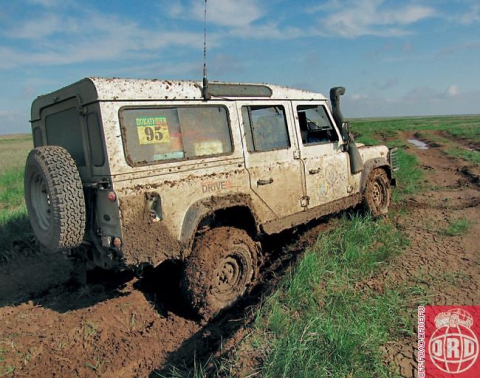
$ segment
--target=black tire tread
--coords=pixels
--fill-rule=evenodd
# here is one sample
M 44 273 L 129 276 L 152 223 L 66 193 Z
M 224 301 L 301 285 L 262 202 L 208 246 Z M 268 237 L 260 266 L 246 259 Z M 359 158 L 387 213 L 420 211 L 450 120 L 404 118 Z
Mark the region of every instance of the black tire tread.
M 28 155 L 25 173 L 25 187 L 26 201 L 32 227 L 39 241 L 48 249 L 53 251 L 78 247 L 82 242 L 85 234 L 86 214 L 85 201 L 82 182 L 75 162 L 67 150 L 59 146 L 45 146 L 35 148 Z M 34 212 L 32 208 L 29 184 L 33 173 L 43 174 L 49 192 L 52 214 L 51 229 L 48 234 L 38 227 Z

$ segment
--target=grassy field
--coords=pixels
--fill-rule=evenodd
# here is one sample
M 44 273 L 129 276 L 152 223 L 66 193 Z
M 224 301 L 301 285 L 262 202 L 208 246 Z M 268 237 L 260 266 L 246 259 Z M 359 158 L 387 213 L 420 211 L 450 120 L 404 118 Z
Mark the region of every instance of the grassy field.
M 0 137 L 0 228 L 2 232 L 0 234 L 0 264 L 10 261 L 18 252 L 18 243 L 24 244 L 28 243 L 33 245 L 34 240 L 27 217 L 24 199 L 23 178 L 25 162 L 29 151 L 33 148 L 32 136 L 20 134 L 22 135 L 12 135 Z M 28 253 L 26 249 L 22 247 L 22 250 Z
M 476 164 L 480 164 L 480 154 L 479 150 L 465 149 L 464 142 L 473 142 L 478 143 L 480 140 L 480 116 L 445 116 L 441 117 L 409 117 L 394 119 L 386 119 L 380 118 L 376 119 L 354 120 L 350 121 L 357 135 L 357 141 L 367 144 L 377 144 L 379 140 L 385 140 L 390 147 L 397 146 L 401 144 L 396 138 L 398 131 L 414 131 L 416 137 L 430 139 L 434 142 L 440 142 L 446 144 L 448 148 L 447 153 L 454 157 L 459 157 L 469 162 Z M 431 135 L 428 131 L 438 131 L 454 138 L 447 138 L 436 135 Z

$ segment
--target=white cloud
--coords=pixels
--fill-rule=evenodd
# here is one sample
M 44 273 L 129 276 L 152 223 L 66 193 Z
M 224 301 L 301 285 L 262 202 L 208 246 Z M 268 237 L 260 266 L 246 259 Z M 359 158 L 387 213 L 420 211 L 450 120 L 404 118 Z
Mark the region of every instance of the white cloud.
M 0 46 L 0 68 L 9 69 L 24 65 L 57 65 L 77 63 L 91 61 L 106 61 L 116 59 L 145 58 L 160 54 L 162 48 L 169 46 L 184 46 L 201 49 L 202 43 L 202 36 L 198 33 L 192 33 L 180 31 L 151 30 L 141 27 L 136 23 L 129 20 L 96 12 L 84 11 L 76 18 L 61 18 L 52 14 L 43 21 L 28 19 L 9 30 L 3 32 L 12 39 L 24 39 L 28 45 L 28 52 L 20 47 Z M 211 37 L 210 43 L 215 45 L 215 38 Z
M 212 24 L 234 28 L 238 28 L 247 27 L 265 15 L 265 6 L 260 7 L 258 2 L 254 0 L 208 0 L 207 5 L 207 14 L 208 24 Z M 172 17 L 183 19 L 189 19 L 203 22 L 204 18 L 204 2 L 197 0 L 189 0 L 188 2 L 176 3 L 172 5 L 170 1 L 162 3 L 162 8 L 166 6 L 168 14 Z
M 350 96 L 349 97 L 352 102 L 356 102 L 361 101 L 369 98 L 367 96 L 360 94 L 357 93 Z
M 444 91 L 439 91 L 429 87 L 416 87 L 407 93 L 403 98 L 404 101 L 410 104 L 415 104 L 422 103 L 429 104 L 438 103 L 454 99 L 458 100 L 464 97 L 464 94 L 460 92 L 459 87 L 455 84 L 451 84 Z
M 264 15 L 264 11 L 259 6 L 257 1 L 253 0 L 244 0 L 240 1 L 236 0 L 209 0 L 207 3 L 207 13 L 208 21 L 222 26 L 237 28 L 248 26 L 259 19 Z M 204 11 L 203 2 L 193 1 L 193 11 L 198 19 L 203 19 Z
M 47 8 L 57 6 L 63 3 L 65 3 L 65 0 L 28 0 L 28 2 L 34 5 L 39 5 Z
M 457 86 L 458 85 L 453 84 L 449 86 L 446 91 L 446 95 L 450 97 L 455 97 L 460 95 L 460 92 Z
M 329 9 L 334 9 L 329 15 L 323 16 L 320 22 L 320 28 L 333 35 L 338 35 L 347 38 L 353 38 L 368 35 L 372 35 L 385 37 L 390 36 L 401 36 L 413 33 L 404 27 L 435 15 L 434 9 L 429 7 L 418 5 L 404 5 L 393 7 L 385 5 L 385 0 L 364 0 L 360 2 L 354 1 L 339 2 L 337 1 L 330 2 Z
M 470 9 L 459 17 L 455 18 L 455 20 L 457 20 L 464 24 L 469 24 L 477 22 L 480 22 L 480 4 L 470 4 Z
M 383 82 L 379 82 L 373 83 L 373 85 L 374 87 L 379 89 L 384 90 L 390 89 L 398 85 L 398 79 L 396 78 L 391 78 Z
M 58 16 L 51 14 L 45 15 L 47 16 L 40 17 L 34 20 L 18 25 L 12 29 L 6 31 L 5 33 L 8 37 L 16 39 L 41 39 L 49 36 L 57 32 L 61 31 L 60 26 L 68 24 L 65 21 L 61 23 L 59 21 Z
M 447 46 L 442 49 L 438 52 L 436 56 L 439 58 L 455 55 L 462 53 L 474 51 L 480 49 L 480 41 L 472 41 L 470 42 L 462 43 L 455 45 Z
M 417 87 L 413 88 L 401 96 L 389 96 L 387 92 L 381 92 L 371 95 L 357 93 L 346 97 L 343 105 L 344 113 L 350 118 L 381 117 L 412 116 L 442 115 L 457 114 L 478 114 L 478 99 L 480 96 L 480 91 L 465 93 L 461 93 L 455 85 L 451 85 L 447 90 L 442 91 L 427 87 Z
M 288 27 L 282 28 L 279 21 L 274 18 L 265 23 L 261 21 L 269 12 L 268 5 L 255 0 L 208 0 L 207 5 L 207 29 L 213 29 L 214 26 L 228 29 L 222 32 L 222 37 L 234 37 L 256 39 L 292 39 L 306 34 L 305 28 L 295 27 Z M 182 20 L 193 20 L 199 22 L 203 22 L 204 18 L 204 1 L 190 0 L 187 2 L 173 4 L 167 3 L 162 4 L 162 8 L 165 6 L 169 15 L 174 18 Z M 209 40 L 212 33 L 209 31 Z M 272 13 L 268 15 L 272 18 Z
M 4 46 L 0 46 L 0 55 L 3 59 L 0 59 L 0 69 L 11 69 L 16 67 L 28 61 L 30 54 L 18 51 L 10 47 Z

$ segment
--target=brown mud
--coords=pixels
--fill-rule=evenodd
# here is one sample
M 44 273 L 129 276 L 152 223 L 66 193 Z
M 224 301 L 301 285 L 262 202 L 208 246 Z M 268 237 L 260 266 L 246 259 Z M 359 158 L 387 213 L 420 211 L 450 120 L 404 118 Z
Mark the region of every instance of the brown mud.
M 181 254 L 181 247 L 177 240 L 172 237 L 165 224 L 158 219 L 155 211 L 149 207 L 154 206 L 155 200 L 160 200 L 160 196 L 156 193 L 139 191 L 133 195 L 126 196 L 119 200 L 119 204 L 124 234 L 125 243 L 122 247 L 122 251 L 123 259 L 126 265 L 137 266 L 143 262 L 147 262 L 155 266 L 164 261 L 170 258 L 180 258 Z M 163 248 L 157 248 L 160 244 Z
M 137 278 L 128 273 L 115 274 L 95 270 L 88 275 L 88 286 L 76 286 L 69 280 L 73 265 L 61 255 L 33 256 L 28 260 L 14 261 L 3 267 L 0 276 L 0 376 L 25 377 L 150 377 L 169 376 L 173 365 L 186 372 L 195 364 L 205 364 L 211 355 L 228 358 L 234 355 L 235 348 L 249 333 L 249 329 L 262 298 L 270 294 L 287 269 L 296 263 L 303 249 L 312 244 L 318 234 L 329 227 L 328 222 L 318 222 L 298 230 L 286 232 L 269 239 L 263 247 L 266 257 L 258 282 L 248 297 L 205 324 L 182 303 L 179 285 L 182 263 L 167 262 Z M 425 174 L 427 189 L 406 199 L 404 212 L 396 217 L 398 225 L 410 238 L 410 246 L 373 278 L 361 284 L 382 292 L 387 285 L 400 283 L 408 287 L 423 287 L 424 293 L 418 295 L 418 302 L 440 305 L 480 305 L 480 261 L 477 237 L 480 233 L 480 198 L 478 178 L 480 173 L 478 167 L 445 155 L 441 144 L 423 151 L 407 144 L 407 140 L 414 135 L 406 133 L 401 135 L 409 152 L 416 155 Z M 414 377 L 416 337 L 412 328 L 411 335 L 399 341 L 387 343 L 384 361 L 398 367 L 403 377 Z M 241 374 L 256 369 L 258 355 L 252 351 L 237 358 L 226 376 Z M 470 229 L 456 236 L 450 236 L 446 231 L 451 223 L 462 218 L 469 219 Z M 411 318 L 415 318 L 417 302 L 411 304 Z

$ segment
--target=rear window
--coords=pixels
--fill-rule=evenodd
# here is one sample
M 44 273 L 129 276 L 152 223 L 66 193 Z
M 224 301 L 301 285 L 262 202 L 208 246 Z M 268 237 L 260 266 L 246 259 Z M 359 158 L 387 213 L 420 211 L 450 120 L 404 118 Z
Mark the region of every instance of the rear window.
M 55 145 L 63 147 L 68 151 L 78 166 L 84 166 L 86 165 L 81 127 L 80 122 L 79 112 L 77 108 L 73 107 L 48 115 L 45 120 L 47 145 Z
M 140 108 L 124 108 L 120 110 L 120 119 L 124 144 L 128 163 L 134 165 L 139 165 L 172 160 L 187 159 L 228 154 L 233 151 L 229 124 L 226 109 L 220 106 L 189 106 L 187 107 L 162 107 Z

